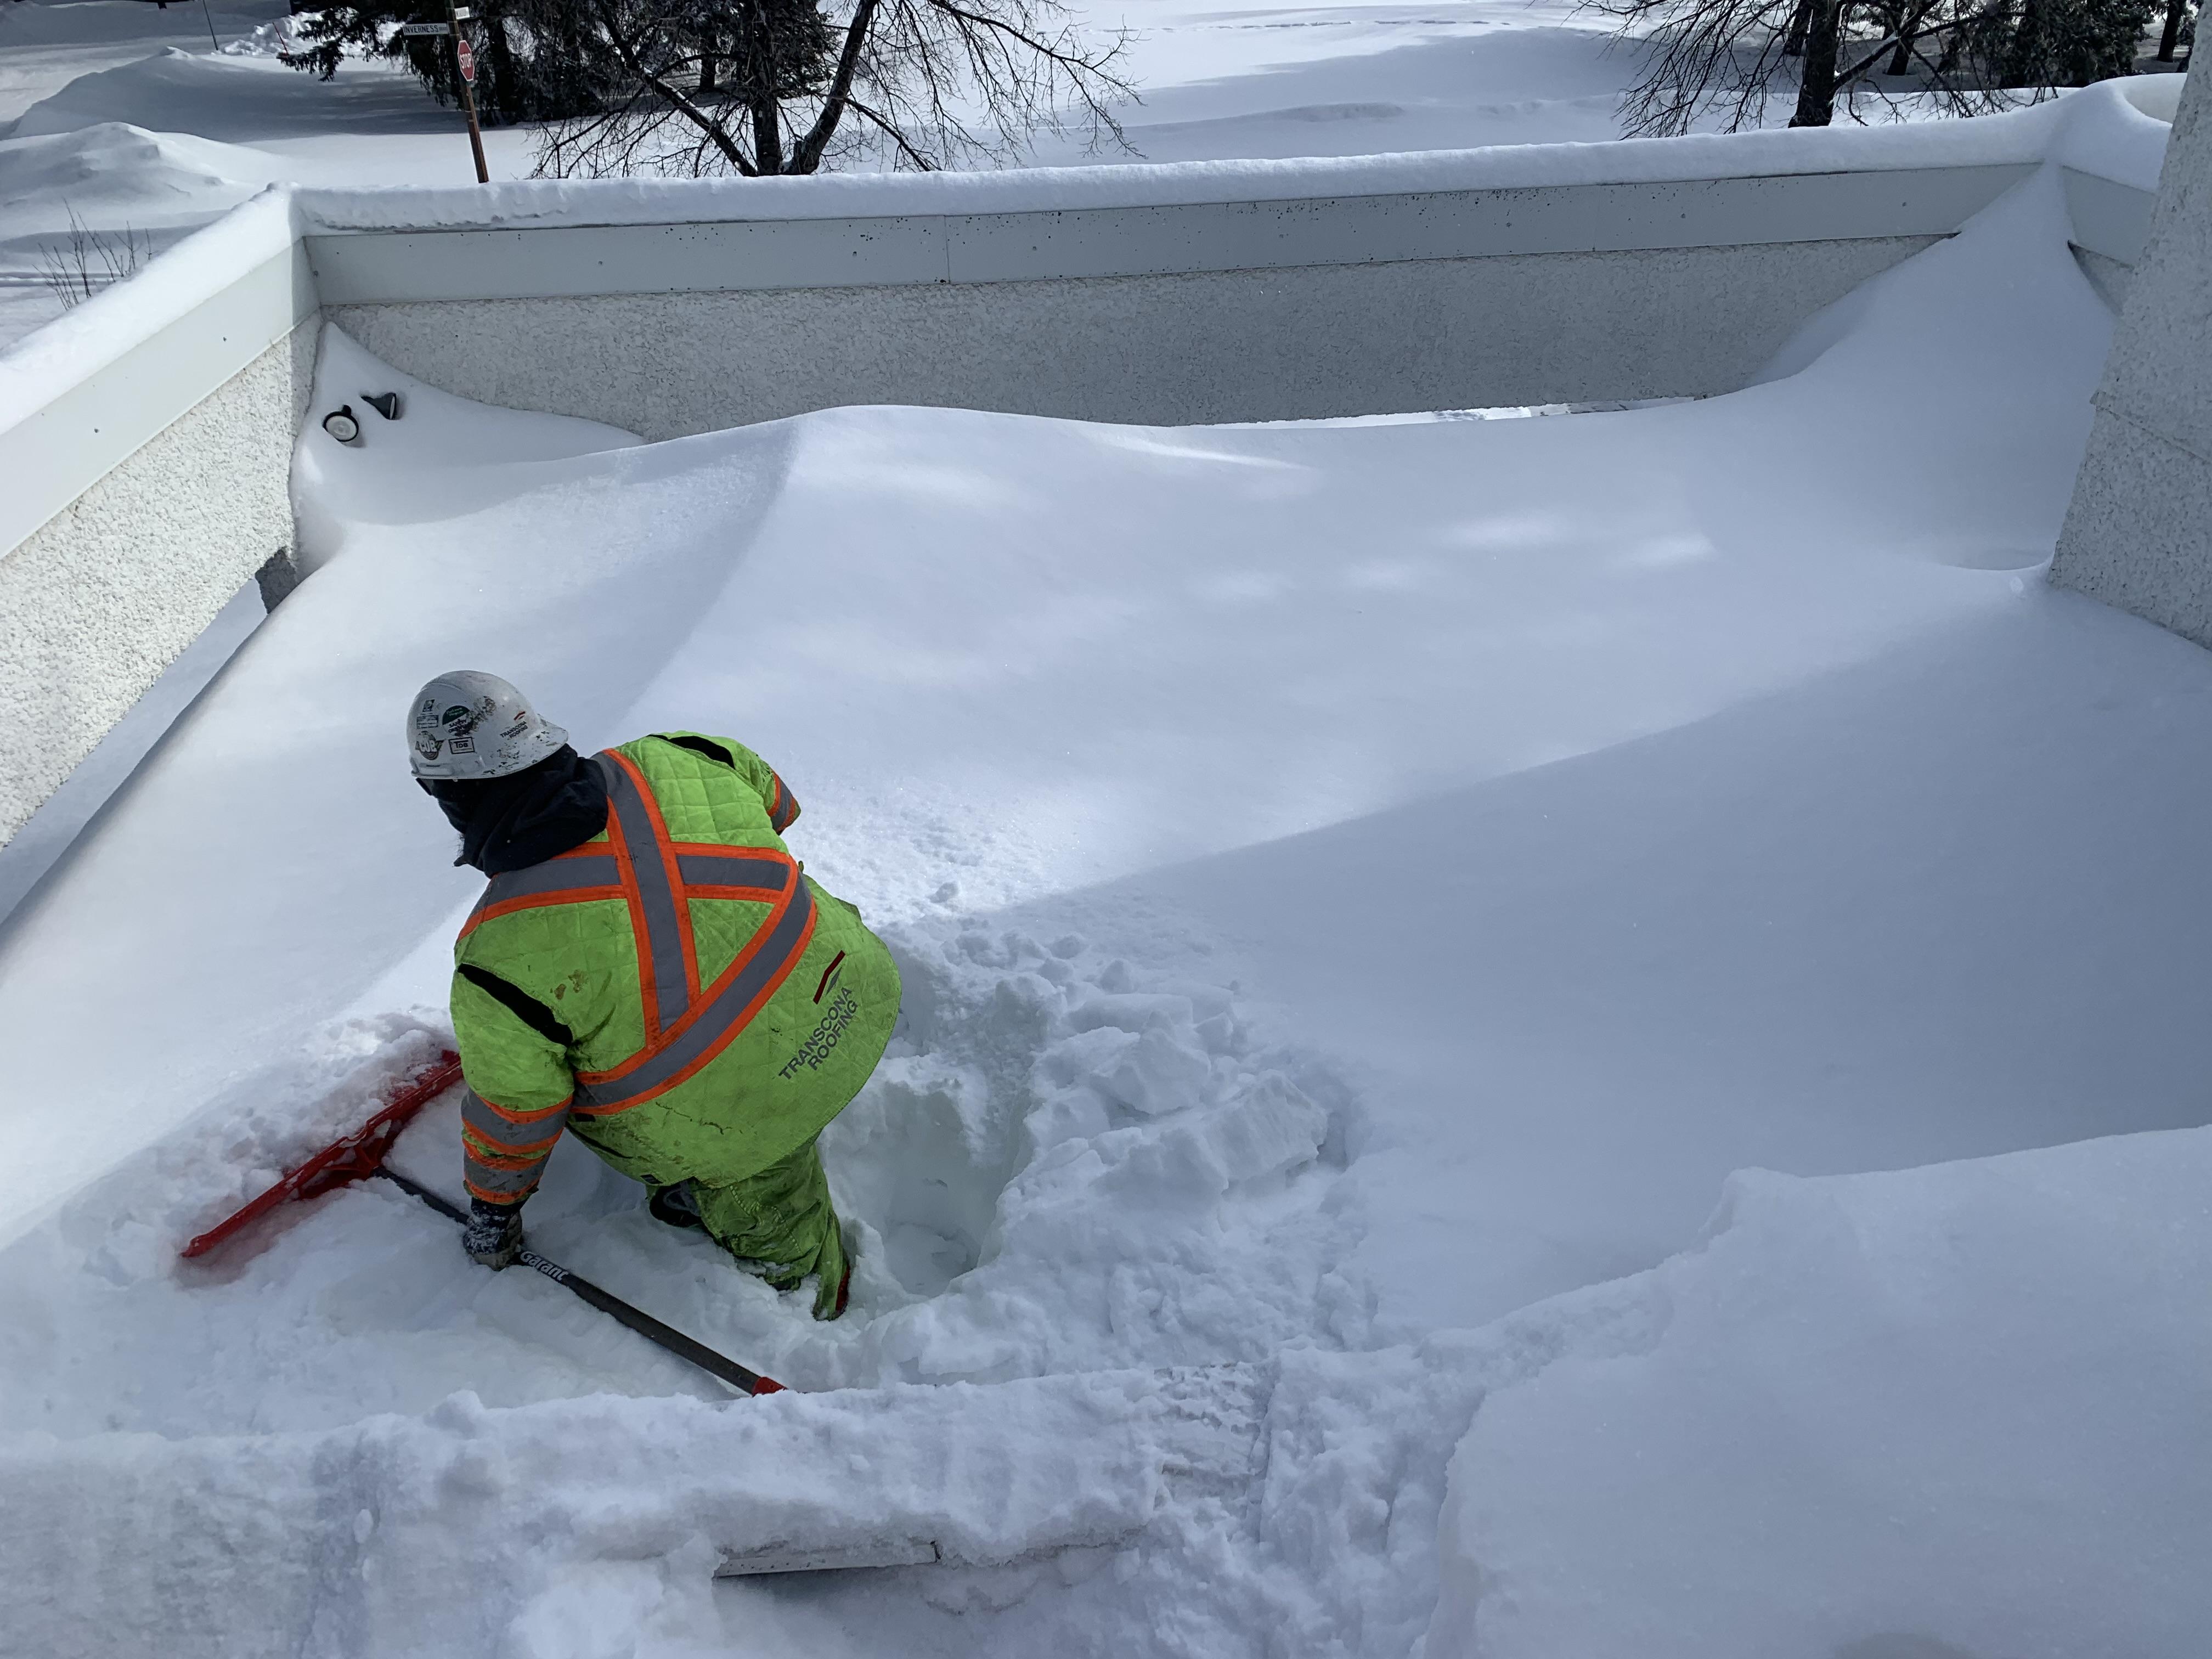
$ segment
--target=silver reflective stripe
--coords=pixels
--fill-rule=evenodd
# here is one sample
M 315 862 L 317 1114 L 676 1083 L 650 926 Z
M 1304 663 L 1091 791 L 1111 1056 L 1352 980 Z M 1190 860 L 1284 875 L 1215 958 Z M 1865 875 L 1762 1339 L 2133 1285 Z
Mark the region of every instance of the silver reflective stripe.
M 493 1144 L 483 1147 L 465 1133 L 463 1139 L 466 1182 L 473 1195 L 500 1201 L 525 1199 L 537 1187 L 553 1145 L 568 1120 L 569 1102 L 550 1109 L 524 1125 L 505 1119 L 472 1089 L 464 1091 L 463 1120 L 466 1127 Z M 500 1147 L 521 1147 L 516 1152 L 497 1152 Z M 521 1164 L 519 1168 L 501 1167 L 509 1162 Z
M 537 1185 L 542 1173 L 542 1162 L 526 1170 L 513 1171 L 492 1168 L 471 1158 L 469 1162 L 466 1181 L 473 1189 L 482 1189 L 471 1194 L 501 1196 L 511 1194 L 526 1196 Z
M 745 965 L 703 1006 L 690 1026 L 651 1058 L 626 1074 L 594 1085 L 580 1083 L 578 1093 L 585 1106 L 600 1110 L 623 1104 L 656 1090 L 697 1060 L 731 1030 L 763 989 L 793 964 L 815 912 L 811 891 L 805 880 L 799 880 L 790 902 Z
M 655 833 L 649 809 L 627 768 L 611 761 L 599 762 L 609 784 L 611 803 L 620 824 L 639 894 L 646 937 L 641 943 L 647 952 L 659 1030 L 665 1031 L 673 1026 L 690 1005 L 685 952 L 677 907 L 682 900 L 671 888 L 660 841 Z
M 527 1123 L 517 1123 L 501 1115 L 472 1090 L 465 1091 L 462 1112 L 464 1124 L 501 1147 L 531 1148 L 550 1141 L 562 1132 L 567 1115 L 565 1108 L 555 1109 Z
M 744 886 L 781 891 L 788 884 L 791 866 L 779 860 L 748 855 L 734 851 L 729 854 L 678 854 L 679 876 L 686 886 Z
M 617 860 L 611 853 L 558 859 L 493 878 L 483 902 L 487 906 L 511 900 L 571 889 L 604 887 L 619 890 L 619 871 Z

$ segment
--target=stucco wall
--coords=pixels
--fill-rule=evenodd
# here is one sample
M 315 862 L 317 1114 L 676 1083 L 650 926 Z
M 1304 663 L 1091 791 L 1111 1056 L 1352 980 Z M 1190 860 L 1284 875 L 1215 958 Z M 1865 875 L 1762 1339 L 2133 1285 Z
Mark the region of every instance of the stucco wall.
M 2203 645 L 2212 646 L 2212 360 L 2204 345 L 2212 337 L 2212 77 L 2191 75 L 2182 95 L 2142 254 L 2129 284 L 2096 402 L 2092 432 L 2052 567 L 2051 580 L 2153 620 Z
M 292 542 L 288 462 L 308 393 L 318 322 L 305 320 L 119 463 L 0 559 L 0 706 L 9 712 L 0 748 L 0 841 L 12 834 L 271 555 Z
M 587 416 L 659 439 L 843 404 L 887 403 L 963 406 L 1054 416 L 1161 424 L 1305 417 L 1530 402 L 1618 399 L 1718 392 L 1741 384 L 1810 313 L 1933 240 L 1923 236 L 1772 245 L 1520 256 L 1062 280 L 338 306 L 327 314 L 376 355 L 434 386 L 489 403 Z

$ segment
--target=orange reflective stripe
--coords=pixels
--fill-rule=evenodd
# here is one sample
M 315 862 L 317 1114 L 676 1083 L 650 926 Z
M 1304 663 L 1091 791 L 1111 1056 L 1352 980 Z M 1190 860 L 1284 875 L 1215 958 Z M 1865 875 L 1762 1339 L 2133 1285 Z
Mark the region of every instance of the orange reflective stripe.
M 556 1116 L 568 1109 L 570 1100 L 564 1100 L 556 1106 L 534 1110 L 524 1110 L 507 1108 L 478 1097 L 478 1101 L 488 1112 L 494 1114 L 500 1121 L 520 1127 L 528 1127 Z
M 530 908 L 602 900 L 619 900 L 625 896 L 623 890 L 617 885 L 561 890 L 481 907 L 466 920 L 458 937 L 465 939 L 477 927 L 496 918 Z
M 690 1079 L 724 1051 L 781 988 L 811 945 L 817 915 L 811 891 L 792 856 L 779 848 L 673 840 L 645 774 L 627 757 L 611 750 L 592 757 L 610 795 L 605 837 L 493 881 L 462 933 L 500 915 L 544 905 L 619 899 L 628 908 L 636 952 L 644 1041 L 637 1054 L 606 1072 L 577 1073 L 578 1092 L 571 1102 L 532 1112 L 501 1107 L 471 1092 L 464 1103 L 464 1124 L 484 1180 L 503 1193 L 549 1152 L 570 1109 L 602 1115 L 644 1103 Z M 696 899 L 744 901 L 768 906 L 767 916 L 712 985 L 702 988 L 690 905 Z M 796 816 L 796 806 L 777 779 L 775 803 Z M 514 1133 L 544 1126 L 552 1132 L 544 1139 L 520 1140 Z
M 515 1173 L 534 1171 L 546 1162 L 554 1142 L 549 1140 L 540 1148 L 526 1153 L 505 1153 L 488 1152 L 477 1144 L 475 1137 L 464 1137 L 467 1140 L 466 1153 L 469 1162 L 489 1170 Z
M 565 1115 L 562 1122 L 554 1124 L 551 1133 L 534 1141 L 512 1142 L 489 1133 L 471 1123 L 463 1125 L 463 1138 L 471 1146 L 482 1148 L 487 1159 L 503 1158 L 543 1159 L 558 1140 L 565 1123 Z
M 535 1188 L 544 1164 L 565 1127 L 573 1096 L 550 1108 L 525 1110 L 498 1105 L 471 1088 L 463 1094 L 462 1129 L 465 1170 L 471 1192 L 499 1202 L 517 1201 Z
M 573 1100 L 573 1095 L 550 1107 L 540 1109 L 511 1108 L 487 1099 L 471 1087 L 465 1092 L 461 1109 L 464 1125 L 501 1140 L 514 1127 L 528 1128 L 550 1122 L 557 1134 L 560 1117 L 568 1110 Z
M 495 877 L 459 932 L 462 939 L 490 920 L 531 908 L 623 897 L 620 866 L 609 845 L 587 842 L 582 846 L 525 869 Z
M 769 817 L 772 827 L 780 836 L 797 817 L 796 804 L 780 775 L 770 769 L 775 788 L 769 808 Z

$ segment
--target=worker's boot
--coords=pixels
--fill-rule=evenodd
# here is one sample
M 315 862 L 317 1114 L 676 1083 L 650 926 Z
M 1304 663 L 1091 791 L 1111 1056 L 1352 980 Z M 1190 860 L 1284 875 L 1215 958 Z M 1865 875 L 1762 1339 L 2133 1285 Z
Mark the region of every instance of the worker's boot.
M 691 1182 L 687 1180 L 670 1187 L 652 1188 L 648 1202 L 648 1211 L 657 1220 L 678 1228 L 700 1229 L 704 1225 L 693 1194 Z

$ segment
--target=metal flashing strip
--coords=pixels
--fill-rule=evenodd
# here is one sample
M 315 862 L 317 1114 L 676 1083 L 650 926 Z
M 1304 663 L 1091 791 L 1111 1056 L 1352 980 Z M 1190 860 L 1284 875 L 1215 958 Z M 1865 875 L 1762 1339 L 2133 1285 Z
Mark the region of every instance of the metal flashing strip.
M 719 1578 L 764 1575 L 933 1565 L 944 1559 L 939 1546 L 930 1539 L 893 1537 L 808 1546 L 771 1546 L 725 1553 L 713 1576 Z
M 313 234 L 306 240 L 325 305 L 1060 280 L 1535 254 L 1624 252 L 1947 234 L 2033 169 L 2027 162 L 1649 183 L 1606 184 L 1140 207 L 867 218 Z
M 2155 194 L 2070 167 L 2061 169 L 2065 201 L 2072 227 L 2072 242 L 2078 246 L 2130 266 L 2137 264 L 2146 243 Z
M 18 546 L 164 429 L 200 404 L 319 310 L 313 277 L 300 244 L 295 241 L 118 358 L 97 370 L 19 423 L 0 432 L 0 473 L 9 483 L 0 494 L 0 556 Z

